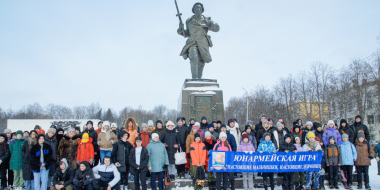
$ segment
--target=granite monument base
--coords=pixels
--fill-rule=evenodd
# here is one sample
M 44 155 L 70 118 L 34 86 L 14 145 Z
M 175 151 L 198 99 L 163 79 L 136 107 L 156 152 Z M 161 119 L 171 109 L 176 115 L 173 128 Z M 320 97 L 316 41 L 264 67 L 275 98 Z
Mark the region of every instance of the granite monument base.
M 224 114 L 223 93 L 219 86 L 216 79 L 186 79 L 184 82 L 178 101 L 178 116 L 186 117 L 187 121 L 194 117 L 196 121 L 201 122 L 201 117 L 206 116 L 209 123 L 213 121 L 219 120 L 225 123 Z

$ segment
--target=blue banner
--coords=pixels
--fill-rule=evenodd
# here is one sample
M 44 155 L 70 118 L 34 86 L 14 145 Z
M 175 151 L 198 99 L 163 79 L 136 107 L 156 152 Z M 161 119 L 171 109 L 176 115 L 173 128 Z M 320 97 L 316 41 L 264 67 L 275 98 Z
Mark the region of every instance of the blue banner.
M 322 152 L 312 151 L 314 152 L 300 152 L 296 153 L 292 152 L 287 153 L 285 152 L 270 153 L 248 152 L 249 153 L 241 152 L 235 152 L 213 151 L 209 151 L 209 163 L 208 170 L 214 172 L 288 172 L 311 171 L 319 171 L 321 166 L 322 156 Z

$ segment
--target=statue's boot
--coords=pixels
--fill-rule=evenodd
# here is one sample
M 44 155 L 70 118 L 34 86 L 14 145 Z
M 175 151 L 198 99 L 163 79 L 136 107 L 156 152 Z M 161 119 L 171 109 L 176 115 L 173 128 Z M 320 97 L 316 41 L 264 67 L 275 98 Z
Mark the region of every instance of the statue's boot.
M 204 64 L 203 60 L 202 62 L 201 60 L 198 67 L 198 75 L 199 79 L 201 79 L 203 74 Z
M 192 77 L 193 79 L 197 79 L 198 77 L 198 68 L 199 68 L 197 64 L 195 64 L 191 63 L 190 66 L 191 64 L 191 69 Z

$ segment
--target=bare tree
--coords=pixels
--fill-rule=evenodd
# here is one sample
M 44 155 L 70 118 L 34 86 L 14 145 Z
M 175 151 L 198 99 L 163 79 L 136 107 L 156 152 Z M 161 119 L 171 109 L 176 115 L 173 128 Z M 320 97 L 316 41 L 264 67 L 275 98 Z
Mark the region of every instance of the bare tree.
M 85 119 L 87 114 L 87 108 L 84 106 L 77 106 L 73 108 L 73 115 L 75 119 Z

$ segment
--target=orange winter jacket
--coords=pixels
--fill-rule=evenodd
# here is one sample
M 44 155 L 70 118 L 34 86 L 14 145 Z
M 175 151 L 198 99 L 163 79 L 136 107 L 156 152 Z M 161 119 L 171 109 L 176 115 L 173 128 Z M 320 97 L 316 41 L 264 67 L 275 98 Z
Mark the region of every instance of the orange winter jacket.
M 88 139 L 90 140 L 86 143 L 82 143 L 82 139 L 81 138 L 78 142 L 77 156 L 77 160 L 79 160 L 79 162 L 85 161 L 90 162 L 90 158 L 93 158 L 94 160 L 94 150 L 93 143 L 92 145 L 93 139 L 91 138 Z
M 190 150 L 190 154 L 192 161 L 192 165 L 197 165 L 199 163 L 203 163 L 201 164 L 205 165 L 206 159 L 206 148 L 205 144 L 201 141 L 200 142 L 196 142 L 194 141 L 191 145 Z

